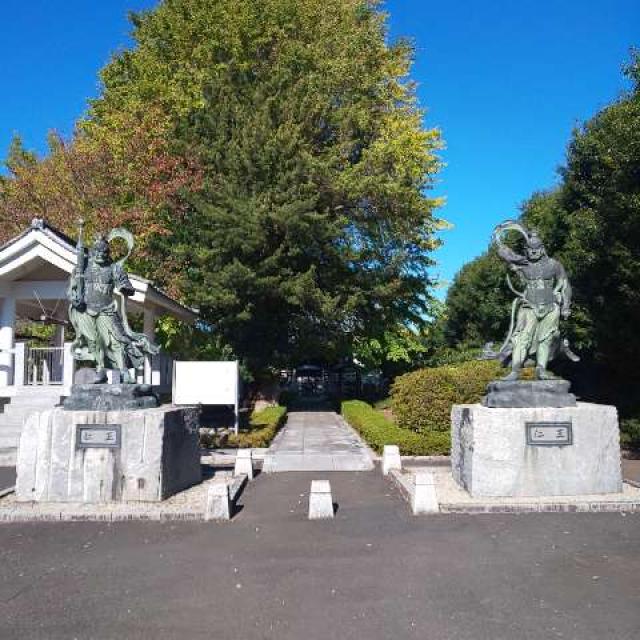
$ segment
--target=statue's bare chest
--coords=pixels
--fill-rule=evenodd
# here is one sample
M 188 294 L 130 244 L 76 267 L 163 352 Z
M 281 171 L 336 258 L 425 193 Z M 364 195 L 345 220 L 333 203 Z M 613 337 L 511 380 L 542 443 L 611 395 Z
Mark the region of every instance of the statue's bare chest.
M 96 265 L 91 265 L 85 275 L 86 288 L 89 295 L 93 294 L 96 298 L 110 297 L 113 291 L 115 283 L 112 270 L 110 266 L 106 267 L 100 267 Z
M 550 281 L 554 280 L 557 274 L 556 264 L 550 260 L 545 260 L 527 264 L 521 270 L 521 274 L 525 281 Z

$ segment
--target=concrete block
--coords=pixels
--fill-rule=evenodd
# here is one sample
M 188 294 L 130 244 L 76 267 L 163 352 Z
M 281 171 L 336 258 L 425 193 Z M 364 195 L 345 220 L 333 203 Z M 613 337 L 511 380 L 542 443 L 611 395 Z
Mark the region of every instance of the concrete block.
M 334 517 L 334 510 L 330 484 L 328 480 L 312 480 L 309 498 L 309 510 L 308 517 L 310 520 L 315 519 L 325 519 Z
M 238 449 L 235 462 L 234 471 L 234 476 L 247 475 L 249 480 L 253 480 L 253 466 L 252 449 Z
M 622 491 L 622 479 L 617 412 L 615 407 L 588 403 L 578 403 L 577 407 L 551 408 L 489 408 L 478 405 L 455 405 L 452 409 L 452 471 L 455 481 L 474 497 L 573 496 L 618 493 Z M 548 439 L 556 436 L 556 427 L 570 425 L 570 442 L 566 444 L 541 441 L 531 442 L 531 428 L 549 424 L 538 432 Z M 559 428 L 556 437 L 562 436 Z
M 391 469 L 401 470 L 402 466 L 399 448 L 397 445 L 385 445 L 383 449 L 382 468 L 383 475 L 388 475 Z
M 205 521 L 218 520 L 230 520 L 231 516 L 231 504 L 229 492 L 229 487 L 225 479 L 213 481 L 208 489 L 205 516 Z
M 16 499 L 22 501 L 104 503 L 134 501 L 151 502 L 160 501 L 173 494 L 201 481 L 201 476 L 196 409 L 168 406 L 130 411 L 70 411 L 59 408 L 32 414 L 25 423 L 19 446 L 17 466 Z M 78 441 L 79 429 L 93 426 L 99 435 L 100 429 L 113 426 L 119 430 L 120 441 L 111 446 L 92 443 L 92 447 L 84 448 Z
M 435 480 L 433 472 L 427 471 L 420 471 L 415 473 L 413 491 L 411 495 L 411 505 L 413 514 L 435 513 L 439 512 L 439 505 L 436 492 Z

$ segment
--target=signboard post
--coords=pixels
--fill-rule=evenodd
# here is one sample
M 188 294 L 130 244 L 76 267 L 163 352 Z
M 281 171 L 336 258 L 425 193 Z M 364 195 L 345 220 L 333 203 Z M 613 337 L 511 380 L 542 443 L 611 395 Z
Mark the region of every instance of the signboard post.
M 239 425 L 239 361 L 203 361 L 199 362 L 187 361 L 175 361 L 173 375 L 173 403 L 177 405 L 192 405 L 196 404 L 209 405 L 232 405 L 234 409 L 235 421 L 234 425 L 235 433 L 238 433 Z

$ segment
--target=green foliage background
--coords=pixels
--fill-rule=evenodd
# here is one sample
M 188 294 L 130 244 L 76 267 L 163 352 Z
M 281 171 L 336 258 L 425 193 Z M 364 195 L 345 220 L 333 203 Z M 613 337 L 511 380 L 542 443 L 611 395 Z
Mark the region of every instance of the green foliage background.
M 560 184 L 552 190 L 534 194 L 522 207 L 522 219 L 526 225 L 538 229 L 544 240 L 549 254 L 555 256 L 566 266 L 574 291 L 573 317 L 565 324 L 573 346 L 583 357 L 583 363 L 564 371 L 576 381 L 578 391 L 589 398 L 614 402 L 625 414 L 640 413 L 638 363 L 640 359 L 640 335 L 636 329 L 640 320 L 640 108 L 640 57 L 636 51 L 626 69 L 633 88 L 574 131 L 568 146 L 566 163 L 560 172 Z M 506 333 L 511 295 L 504 282 L 505 269 L 492 248 L 486 253 L 466 265 L 457 275 L 448 293 L 445 334 L 448 345 L 464 343 L 478 346 L 489 339 L 501 343 Z
M 407 326 L 421 325 L 428 310 L 430 253 L 437 245 L 434 233 L 442 223 L 432 214 L 439 201 L 425 195 L 440 165 L 436 152 L 441 146 L 439 131 L 425 130 L 408 75 L 413 52 L 409 42 L 387 43 L 386 19 L 375 1 L 352 0 L 165 0 L 155 10 L 133 16 L 135 48 L 117 55 L 101 73 L 104 88 L 81 127 L 87 135 L 125 136 L 119 125 L 124 114 L 133 118 L 152 104 L 166 115 L 174 153 L 192 149 L 202 167 L 203 187 L 188 194 L 189 208 L 169 233 L 156 236 L 155 252 L 163 257 L 164 278 L 172 281 L 188 302 L 197 305 L 218 336 L 256 370 L 267 365 L 283 365 L 301 358 L 331 360 L 370 339 L 387 345 L 390 333 L 402 334 Z
M 418 335 L 431 303 L 428 269 L 441 221 L 433 214 L 440 201 L 427 195 L 439 168 L 440 132 L 425 128 L 409 74 L 414 50 L 408 41 L 389 41 L 385 14 L 377 0 L 162 0 L 154 9 L 131 15 L 133 47 L 116 54 L 100 73 L 101 90 L 69 142 L 52 133 L 49 156 L 39 159 L 16 139 L 6 161 L 9 175 L 0 177 L 0 215 L 9 221 L 0 231 L 0 242 L 22 230 L 35 212 L 72 235 L 76 218 L 85 217 L 89 233 L 123 224 L 135 233 L 138 244 L 129 266 L 199 311 L 208 328 L 204 333 L 180 334 L 169 324 L 160 328 L 164 345 L 184 353 L 190 338 L 202 357 L 229 352 L 241 355 L 250 371 L 295 364 L 299 359 L 330 362 L 361 350 L 373 361 L 407 362 L 416 351 L 412 331 Z

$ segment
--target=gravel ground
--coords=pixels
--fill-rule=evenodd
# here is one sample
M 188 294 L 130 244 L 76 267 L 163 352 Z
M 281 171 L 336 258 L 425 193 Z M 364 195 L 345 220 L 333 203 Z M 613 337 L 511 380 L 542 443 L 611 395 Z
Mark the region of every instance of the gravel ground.
M 204 481 L 161 502 L 155 503 L 146 502 L 142 503 L 111 503 L 102 505 L 96 504 L 60 503 L 32 503 L 18 502 L 14 494 L 10 494 L 0 499 L 0 522 L 22 521 L 71 520 L 135 520 L 139 519 L 158 520 L 202 520 L 204 516 L 209 485 L 217 478 L 224 477 L 231 481 L 232 472 L 228 469 L 207 473 Z
M 499 498 L 473 498 L 454 481 L 449 466 L 426 464 L 403 466 L 403 476 L 406 477 L 417 471 L 431 470 L 434 474 L 438 501 L 444 511 L 465 512 L 493 511 L 503 508 L 508 512 L 512 506 L 513 511 L 548 511 L 569 509 L 595 511 L 616 510 L 640 511 L 640 488 L 624 483 L 622 493 L 599 495 Z

